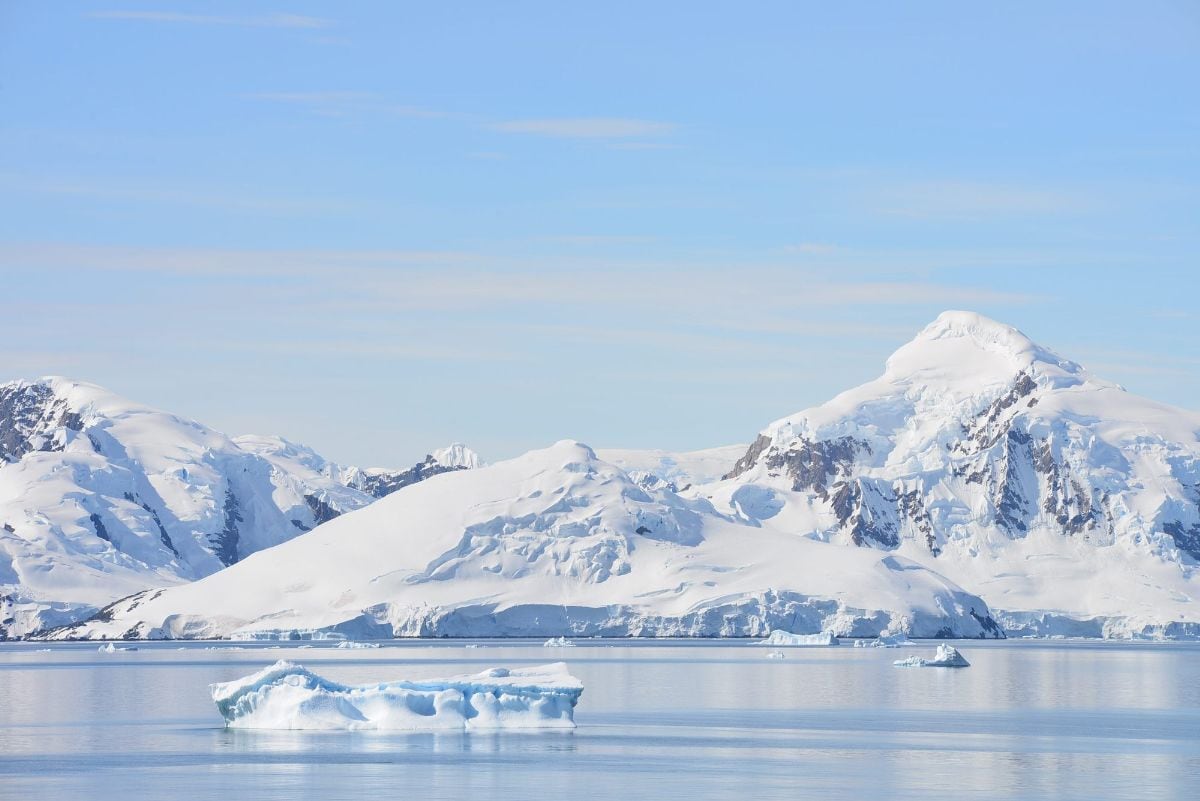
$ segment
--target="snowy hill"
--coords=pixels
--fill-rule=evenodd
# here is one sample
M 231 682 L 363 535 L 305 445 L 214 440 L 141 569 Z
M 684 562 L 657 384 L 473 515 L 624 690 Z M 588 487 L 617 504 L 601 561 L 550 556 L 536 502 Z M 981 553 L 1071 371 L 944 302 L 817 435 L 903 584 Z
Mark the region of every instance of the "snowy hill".
M 678 492 L 693 485 L 709 483 L 729 472 L 737 461 L 746 451 L 746 445 L 740 444 L 686 452 L 671 452 L 660 450 L 614 449 L 603 448 L 596 451 L 600 458 L 619 467 L 644 486 L 662 486 Z
M 767 526 L 817 540 L 903 555 L 939 572 L 984 597 L 1011 633 L 1061 633 L 1100 636 L 1200 636 L 1200 415 L 1138 398 L 1035 343 L 1014 329 L 970 312 L 946 312 L 889 359 L 882 377 L 767 427 L 722 482 L 696 490 L 726 512 L 743 514 Z
M 41 627 L 66 622 L 132 592 L 200 578 L 428 476 L 462 467 L 477 458 L 462 446 L 403 471 L 360 470 L 329 463 L 310 449 L 276 438 L 246 437 L 235 440 L 195 422 L 127 401 L 96 386 L 60 378 L 0 385 L 0 637 L 18 636 Z
M 764 635 L 775 628 L 863 636 L 902 631 L 915 636 L 995 636 L 999 633 L 983 601 L 908 559 L 872 550 L 824 543 L 716 513 L 707 501 L 685 499 L 665 489 L 645 489 L 580 443 L 565 441 L 489 467 L 437 476 L 194 583 L 141 594 L 115 603 L 89 622 L 55 632 L 55 637 L 303 637 L 332 632 L 351 637 L 554 635 Z

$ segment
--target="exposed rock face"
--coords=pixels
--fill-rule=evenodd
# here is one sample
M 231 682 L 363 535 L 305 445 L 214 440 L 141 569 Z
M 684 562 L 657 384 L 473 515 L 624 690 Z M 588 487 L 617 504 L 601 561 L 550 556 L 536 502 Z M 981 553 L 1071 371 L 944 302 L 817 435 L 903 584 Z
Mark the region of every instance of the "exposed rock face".
M 382 498 L 398 490 L 439 474 L 461 470 L 470 469 L 465 465 L 453 465 L 441 464 L 431 453 L 422 461 L 403 471 L 385 471 L 381 470 L 363 471 L 349 481 L 349 485 L 361 490 L 376 498 Z
M 239 548 L 241 537 L 239 526 L 244 520 L 239 507 L 239 501 L 231 488 L 226 488 L 223 507 L 224 513 L 224 524 L 221 530 L 210 537 L 210 542 L 216 555 L 226 567 L 235 563 L 240 559 Z
M 83 426 L 79 415 L 71 410 L 64 399 L 56 397 L 50 387 L 40 383 L 16 382 L 0 386 L 0 460 L 13 463 L 31 451 L 50 451 L 61 450 L 66 438 L 62 430 L 78 432 Z

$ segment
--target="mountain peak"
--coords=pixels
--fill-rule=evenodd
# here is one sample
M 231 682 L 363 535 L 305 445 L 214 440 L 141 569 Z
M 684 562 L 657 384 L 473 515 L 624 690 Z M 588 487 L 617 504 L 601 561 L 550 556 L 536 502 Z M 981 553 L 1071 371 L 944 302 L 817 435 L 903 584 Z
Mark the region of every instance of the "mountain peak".
M 895 352 L 887 361 L 886 374 L 893 378 L 938 372 L 947 374 L 958 372 L 977 380 L 982 372 L 997 371 L 1002 377 L 1025 370 L 1080 377 L 1083 372 L 1083 367 L 1039 345 L 1018 329 L 974 312 L 953 310 L 943 312 L 908 343 Z
M 483 462 L 477 453 L 463 443 L 455 442 L 446 447 L 434 451 L 431 455 L 435 462 L 445 467 L 474 469 L 483 466 Z
M 943 312 L 917 335 L 916 339 L 939 339 L 951 337 L 969 337 L 979 342 L 1000 345 L 1008 349 L 1016 349 L 1037 348 L 1036 344 L 1024 334 L 1014 327 L 997 321 L 975 312 L 959 310 L 948 310 Z

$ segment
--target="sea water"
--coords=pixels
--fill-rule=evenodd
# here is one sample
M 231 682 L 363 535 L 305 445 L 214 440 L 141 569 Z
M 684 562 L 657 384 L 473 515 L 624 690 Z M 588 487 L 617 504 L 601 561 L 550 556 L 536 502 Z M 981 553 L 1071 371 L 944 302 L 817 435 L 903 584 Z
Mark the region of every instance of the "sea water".
M 783 658 L 769 659 L 748 641 L 576 640 L 574 648 L 546 648 L 538 641 L 390 641 L 378 649 L 337 649 L 335 644 L 138 643 L 138 651 L 97 652 L 96 643 L 0 643 L 0 799 L 364 799 L 828 799 L 1193 799 L 1200 784 L 1200 645 L 1052 641 L 956 642 L 971 668 L 899 670 L 891 662 L 908 654 L 931 656 L 935 642 L 903 648 L 782 648 Z M 421 733 L 248 731 L 226 729 L 209 696 L 208 684 L 244 676 L 283 657 L 345 684 L 426 678 L 562 660 L 585 685 L 573 730 Z

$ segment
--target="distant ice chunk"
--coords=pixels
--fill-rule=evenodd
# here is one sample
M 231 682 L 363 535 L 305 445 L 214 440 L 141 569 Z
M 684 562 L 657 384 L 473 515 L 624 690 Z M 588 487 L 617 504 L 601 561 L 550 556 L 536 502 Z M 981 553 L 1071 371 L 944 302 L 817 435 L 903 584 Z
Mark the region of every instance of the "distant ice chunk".
M 110 642 L 105 645 L 103 645 L 98 648 L 98 652 L 103 653 L 110 653 L 136 651 L 139 650 L 134 646 L 118 646 L 111 642 Z
M 377 643 L 371 643 L 351 641 L 342 641 L 335 647 L 338 649 L 376 649 L 382 647 Z
M 756 643 L 756 645 L 773 646 L 836 646 L 840 644 L 839 639 L 831 633 L 823 632 L 816 634 L 795 634 L 781 630 L 774 630 L 767 638 Z
M 898 667 L 967 667 L 971 664 L 953 647 L 943 643 L 938 645 L 935 656 L 931 661 L 915 656 L 902 660 L 896 660 L 893 664 Z
M 769 651 L 766 655 L 767 658 L 774 659 L 785 659 L 785 654 L 781 651 Z
M 583 690 L 582 682 L 570 675 L 564 663 L 517 669 L 494 668 L 475 675 L 417 681 L 402 681 L 350 686 L 329 681 L 294 663 L 281 660 L 255 674 L 229 682 L 211 685 L 213 698 L 228 727 L 255 729 L 381 730 L 540 728 L 574 728 L 573 711 Z
M 881 635 L 877 638 L 864 640 L 860 639 L 854 641 L 854 647 L 859 648 L 867 647 L 870 648 L 895 648 L 903 646 L 912 646 L 916 644 L 908 639 L 906 635 L 902 634 L 896 635 Z
M 543 647 L 574 647 L 575 643 L 564 636 L 550 638 L 543 643 Z

